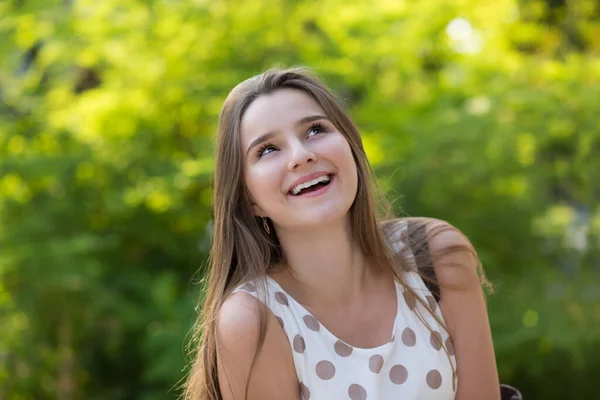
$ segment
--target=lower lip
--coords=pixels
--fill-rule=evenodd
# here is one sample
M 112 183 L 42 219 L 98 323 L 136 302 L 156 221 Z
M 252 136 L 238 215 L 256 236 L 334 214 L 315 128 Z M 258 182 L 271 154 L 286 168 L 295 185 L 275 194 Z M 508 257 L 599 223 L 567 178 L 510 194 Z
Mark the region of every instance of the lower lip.
M 326 192 L 331 186 L 334 180 L 334 175 L 330 175 L 330 180 L 329 184 L 323 187 L 316 191 L 310 192 L 295 196 L 290 194 L 288 195 L 294 198 L 304 198 L 315 197 L 320 195 Z

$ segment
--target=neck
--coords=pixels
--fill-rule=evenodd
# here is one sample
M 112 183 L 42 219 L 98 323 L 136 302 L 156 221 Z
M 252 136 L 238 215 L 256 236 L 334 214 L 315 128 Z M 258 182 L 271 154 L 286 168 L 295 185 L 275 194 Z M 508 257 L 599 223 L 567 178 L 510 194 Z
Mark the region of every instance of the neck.
M 329 223 L 325 226 L 315 227 L 305 230 L 293 230 L 277 229 L 278 237 L 287 259 L 287 264 L 272 274 L 297 300 L 304 304 L 317 303 L 326 303 L 331 304 L 344 303 L 351 299 L 355 299 L 363 293 L 369 277 L 373 272 L 368 266 L 368 262 L 362 253 L 361 249 L 354 241 L 351 231 L 349 217 L 336 223 Z

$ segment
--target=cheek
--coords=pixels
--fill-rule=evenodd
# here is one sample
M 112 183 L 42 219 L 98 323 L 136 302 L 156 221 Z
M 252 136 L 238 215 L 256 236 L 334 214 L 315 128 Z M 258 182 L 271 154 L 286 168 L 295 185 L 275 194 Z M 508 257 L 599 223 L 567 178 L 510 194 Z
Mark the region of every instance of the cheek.
M 263 163 L 263 165 L 258 166 L 254 166 L 245 174 L 246 184 L 250 193 L 257 202 L 262 202 L 264 198 L 272 196 L 274 192 L 280 191 L 279 182 L 279 178 L 276 171 L 267 163 Z
M 339 159 L 338 166 L 341 170 L 338 172 L 345 177 L 346 181 L 349 185 L 348 187 L 351 191 L 355 190 L 358 184 L 358 168 L 351 149 L 349 144 L 344 140 L 344 145 L 340 147 L 339 152 Z
M 350 146 L 344 137 L 341 134 L 338 140 L 339 141 L 333 149 L 333 154 L 339 165 L 339 167 L 344 169 L 345 171 L 352 172 L 356 171 L 356 167 L 353 155 Z

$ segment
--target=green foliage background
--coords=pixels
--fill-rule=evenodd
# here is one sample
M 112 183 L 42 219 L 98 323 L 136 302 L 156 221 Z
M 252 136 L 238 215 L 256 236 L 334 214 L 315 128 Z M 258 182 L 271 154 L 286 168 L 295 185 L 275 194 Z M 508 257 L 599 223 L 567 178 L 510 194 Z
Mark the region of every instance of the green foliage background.
M 210 241 L 212 146 L 218 112 L 227 93 L 236 83 L 271 66 L 312 66 L 344 101 L 362 132 L 365 144 L 380 181 L 400 213 L 446 218 L 472 239 L 498 292 L 488 300 L 501 381 L 520 387 L 526 399 L 594 399 L 600 367 L 600 91 L 600 5 L 594 0 L 452 0 L 320 0 L 3 0 L 0 7 L 0 399 L 165 399 L 177 397 L 176 383 L 184 376 L 185 351 Z

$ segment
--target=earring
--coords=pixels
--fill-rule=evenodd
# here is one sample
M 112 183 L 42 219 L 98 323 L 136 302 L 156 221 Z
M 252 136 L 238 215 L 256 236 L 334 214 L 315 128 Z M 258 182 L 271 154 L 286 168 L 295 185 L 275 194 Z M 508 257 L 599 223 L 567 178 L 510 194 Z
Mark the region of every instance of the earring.
M 270 234 L 270 230 L 269 226 L 265 217 L 262 217 L 263 221 L 263 227 L 267 233 L 268 234 Z

